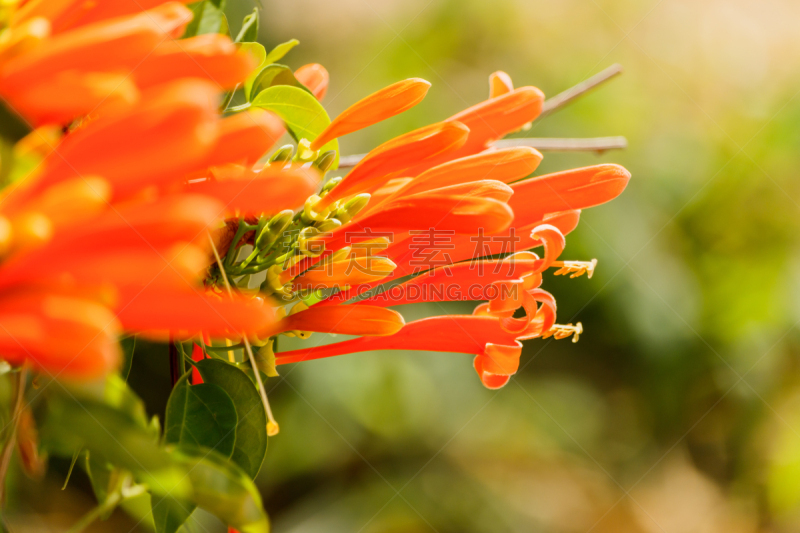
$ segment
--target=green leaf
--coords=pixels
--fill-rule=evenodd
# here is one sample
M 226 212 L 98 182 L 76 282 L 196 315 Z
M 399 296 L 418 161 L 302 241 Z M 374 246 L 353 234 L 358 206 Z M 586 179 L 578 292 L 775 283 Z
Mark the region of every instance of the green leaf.
M 225 456 L 230 457 L 235 447 L 237 418 L 236 408 L 232 399 L 222 388 L 217 385 L 206 383 L 191 386 L 187 381 L 191 373 L 186 373 L 175 385 L 168 401 L 165 422 L 165 439 L 166 443 L 203 446 L 217 451 Z
M 267 65 L 266 60 L 267 52 L 262 44 L 255 42 L 244 42 L 239 45 L 240 50 L 243 50 L 251 54 L 259 65 L 247 78 L 244 83 L 244 89 L 245 95 L 249 102 L 252 87 L 255 80 L 260 74 L 261 70 Z
M 227 524 L 243 533 L 269 533 L 269 523 L 263 507 L 260 495 L 252 480 L 237 466 L 218 453 L 201 448 L 183 446 L 173 452 L 176 460 L 186 468 L 193 491 L 192 499 L 197 506 L 213 514 Z
M 268 65 L 262 69 L 255 78 L 249 92 L 245 95 L 257 94 L 268 87 L 278 85 L 284 85 L 293 86 L 303 90 L 313 95 L 307 87 L 297 80 L 292 70 L 287 66 L 275 63 Z
M 218 359 L 205 359 L 195 364 L 205 383 L 216 385 L 224 389 L 231 397 L 235 406 L 238 417 L 238 424 L 235 431 L 235 445 L 231 458 L 250 478 L 255 478 L 265 457 L 267 446 L 267 435 L 266 430 L 267 418 L 258 392 L 246 374 L 232 364 Z
M 127 381 L 131 368 L 135 349 L 136 339 L 135 335 L 130 336 L 120 340 L 120 344 L 122 349 L 124 359 L 120 374 L 123 380 Z
M 80 397 L 77 390 L 72 390 L 68 393 L 55 392 L 49 393 L 41 415 L 40 434 L 42 447 L 54 455 L 72 457 L 76 450 L 83 448 L 89 450 L 91 459 L 97 459 L 99 465 L 110 464 L 133 473 L 155 493 L 163 494 L 170 493 L 178 497 L 184 497 L 190 494 L 191 489 L 186 478 L 185 468 L 175 463 L 171 455 L 158 445 L 149 429 L 141 427 L 140 422 L 126 413 L 93 398 Z
M 252 102 L 252 106 L 266 109 L 275 113 L 283 119 L 290 133 L 296 141 L 303 139 L 314 140 L 330 123 L 330 119 L 327 113 L 320 103 L 308 92 L 297 88 L 285 85 L 276 85 L 268 88 L 260 92 Z M 332 169 L 338 168 L 339 152 L 338 140 L 334 139 L 322 147 L 319 151 L 336 150 L 336 156 Z
M 204 0 L 193 3 L 188 6 L 192 11 L 194 16 L 192 20 L 187 26 L 183 36 L 184 38 L 211 33 L 228 33 L 228 25 L 224 13 L 224 0 Z
M 244 17 L 241 29 L 234 42 L 257 42 L 259 26 L 259 15 L 258 8 L 254 8 L 252 13 Z
M 299 44 L 299 40 L 293 39 L 291 40 L 280 44 L 275 47 L 267 54 L 266 59 L 266 64 L 274 63 L 279 60 L 283 58 L 290 50 Z
M 169 496 L 153 496 L 151 499 L 152 512 L 154 523 L 156 533 L 174 533 L 184 524 L 196 507 L 192 502 L 176 499 Z

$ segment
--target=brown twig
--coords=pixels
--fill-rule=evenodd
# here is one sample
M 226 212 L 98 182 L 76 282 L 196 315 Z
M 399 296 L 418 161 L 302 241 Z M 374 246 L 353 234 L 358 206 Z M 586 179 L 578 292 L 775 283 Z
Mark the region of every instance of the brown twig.
M 504 148 L 516 146 L 528 146 L 543 151 L 590 151 L 601 153 L 610 150 L 624 149 L 627 148 L 627 141 L 625 137 L 617 136 L 615 137 L 585 138 L 515 138 L 496 141 L 493 146 L 499 148 Z
M 615 137 L 585 138 L 515 138 L 499 140 L 492 143 L 492 147 L 505 148 L 519 146 L 529 146 L 541 151 L 592 151 L 600 153 L 607 151 L 627 148 L 627 141 L 625 137 L 619 136 Z M 339 169 L 354 167 L 367 154 L 358 154 L 341 157 L 339 165 Z
M 543 118 L 549 114 L 570 103 L 590 91 L 611 79 L 615 77 L 623 72 L 623 67 L 619 64 L 614 64 L 597 74 L 545 101 L 541 113 L 537 119 Z

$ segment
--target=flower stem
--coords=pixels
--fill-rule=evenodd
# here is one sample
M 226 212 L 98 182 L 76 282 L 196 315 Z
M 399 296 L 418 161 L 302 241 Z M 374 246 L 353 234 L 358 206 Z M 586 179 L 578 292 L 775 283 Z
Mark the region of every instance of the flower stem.
M 537 120 L 541 119 L 553 112 L 567 105 L 586 93 L 617 76 L 623 72 L 623 67 L 619 64 L 613 64 L 599 73 L 568 89 L 545 101 L 543 106 L 542 111 Z
M 5 481 L 16 439 L 17 428 L 24 399 L 24 392 L 28 373 L 27 368 L 22 367 L 16 375 L 16 394 L 12 406 L 12 427 L 7 439 L 0 454 L 0 505 L 4 504 L 5 496 Z

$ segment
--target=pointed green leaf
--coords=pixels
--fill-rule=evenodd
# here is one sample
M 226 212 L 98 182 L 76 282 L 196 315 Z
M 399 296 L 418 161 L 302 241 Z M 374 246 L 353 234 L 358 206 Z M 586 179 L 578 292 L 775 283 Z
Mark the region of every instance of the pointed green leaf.
M 240 31 L 235 40 L 235 42 L 257 42 L 259 26 L 259 15 L 258 8 L 254 8 L 253 13 L 250 14 L 244 17 L 243 23 Z
M 257 94 L 268 87 L 278 85 L 287 85 L 296 87 L 305 91 L 313 95 L 307 87 L 297 80 L 292 70 L 287 66 L 275 63 L 268 65 L 262 69 L 255 78 L 248 94 Z
M 258 392 L 246 374 L 230 363 L 217 359 L 205 359 L 197 363 L 197 367 L 205 383 L 216 385 L 224 389 L 230 396 L 234 403 L 238 417 L 235 445 L 231 458 L 238 465 L 252 478 L 256 476 L 262 464 L 267 448 L 267 435 L 266 430 L 267 418 Z
M 299 40 L 293 39 L 291 40 L 280 44 L 275 47 L 267 54 L 266 61 L 267 64 L 274 63 L 281 59 L 293 48 L 299 44 Z
M 267 52 L 262 44 L 255 42 L 244 42 L 239 44 L 240 50 L 244 50 L 252 55 L 259 66 L 247 78 L 244 83 L 244 89 L 245 95 L 248 100 L 249 101 L 253 84 L 255 80 L 260 74 L 261 70 L 267 65 L 266 60 Z
M 185 38 L 203 34 L 214 33 L 228 33 L 228 25 L 224 13 L 224 0 L 204 0 L 202 1 L 193 3 L 188 6 L 192 11 L 194 16 L 192 20 L 187 26 L 183 36 Z
M 309 92 L 291 86 L 283 85 L 276 85 L 268 88 L 260 92 L 252 101 L 252 106 L 266 109 L 275 113 L 283 119 L 291 135 L 298 141 L 305 138 L 312 142 L 330 123 L 330 119 L 327 113 L 320 103 Z M 338 168 L 339 152 L 338 140 L 334 139 L 322 147 L 319 151 L 336 150 L 336 158 L 331 169 Z
M 152 512 L 154 523 L 156 533 L 174 533 L 184 524 L 196 507 L 194 504 L 188 501 L 180 500 L 168 496 L 160 496 L 154 495 L 151 499 Z
M 232 399 L 220 386 L 206 383 L 191 386 L 188 382 L 190 373 L 186 373 L 175 385 L 168 401 L 165 422 L 165 442 L 173 444 L 202 446 L 212 449 L 229 458 L 234 448 L 236 437 L 237 413 Z

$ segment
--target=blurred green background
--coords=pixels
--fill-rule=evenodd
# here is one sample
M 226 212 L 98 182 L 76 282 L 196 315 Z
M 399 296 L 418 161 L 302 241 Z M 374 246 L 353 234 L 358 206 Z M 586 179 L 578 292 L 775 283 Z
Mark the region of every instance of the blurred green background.
M 550 97 L 616 62 L 625 66 L 625 75 L 536 124 L 527 135 L 560 137 L 627 136 L 630 149 L 603 155 L 546 153 L 539 173 L 605 162 L 623 163 L 634 176 L 626 192 L 612 203 L 583 212 L 580 227 L 568 237 L 564 259 L 599 259 L 596 276 L 571 280 L 546 275 L 544 285 L 559 301 L 559 323 L 581 321 L 586 329 L 580 341 L 527 341 L 520 372 L 499 392 L 483 389 L 466 355 L 391 352 L 356 354 L 287 367 L 267 385 L 282 432 L 271 440 L 259 483 L 276 532 L 473 532 L 688 533 L 800 531 L 800 224 L 800 31 L 800 3 L 793 0 L 294 0 L 263 3 L 261 39 L 267 48 L 294 37 L 302 42 L 284 61 L 294 67 L 318 61 L 332 76 L 325 104 L 332 116 L 367 94 L 402 78 L 422 77 L 434 84 L 425 101 L 413 110 L 342 140 L 343 154 L 362 153 L 393 136 L 446 117 L 487 97 L 489 73 L 502 68 L 519 85 L 536 85 Z M 169 386 L 166 358 L 156 353 L 137 363 L 134 385 L 152 405 L 163 405 Z M 51 505 L 67 517 L 92 505 L 80 473 L 67 493 L 56 492 L 67 466 L 55 461 L 46 481 Z M 446 312 L 469 313 L 472 306 L 424 307 L 403 308 L 407 319 Z M 229 18 L 234 29 L 255 4 L 252 0 L 229 0 Z M 90 531 L 128 531 L 136 524 L 117 512 L 110 523 L 96 524 Z M 197 533 L 220 531 L 219 523 L 201 520 L 188 528 Z M 42 488 L 22 481 L 19 495 Z M 30 522 L 31 528 L 50 532 L 52 524 Z

